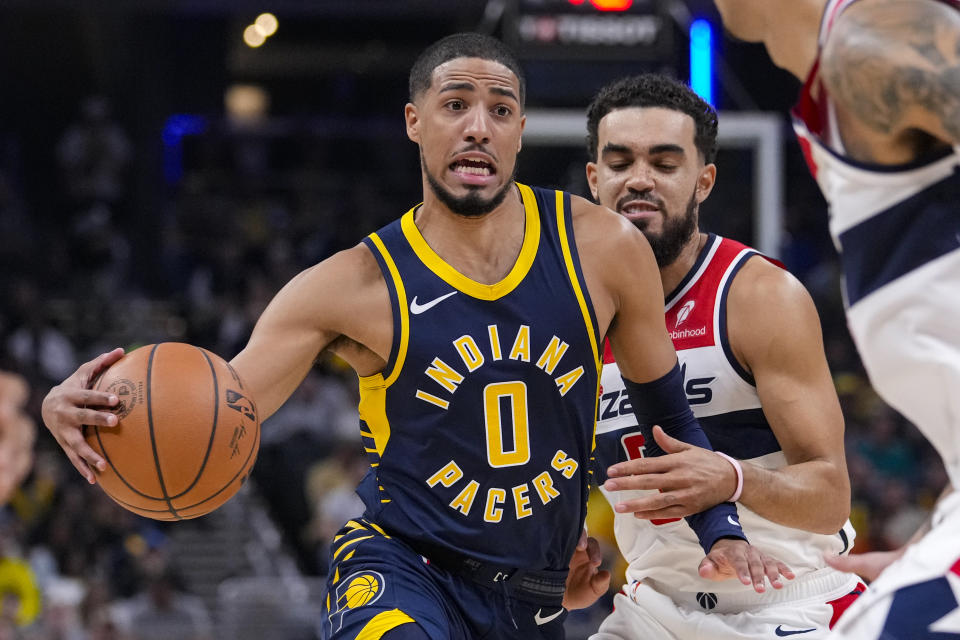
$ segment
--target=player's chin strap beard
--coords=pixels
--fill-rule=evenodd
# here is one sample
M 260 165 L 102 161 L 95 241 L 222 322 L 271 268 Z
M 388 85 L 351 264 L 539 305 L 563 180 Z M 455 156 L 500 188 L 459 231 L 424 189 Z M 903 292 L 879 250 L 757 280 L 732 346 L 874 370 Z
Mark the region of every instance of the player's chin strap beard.
M 434 195 L 453 213 L 466 217 L 477 217 L 488 214 L 502 204 L 511 187 L 514 186 L 519 164 L 516 160 L 510 178 L 489 200 L 482 200 L 476 192 L 472 190 L 468 192 L 466 196 L 460 197 L 455 196 L 442 185 L 431 173 L 428 169 L 421 149 L 421 162 L 422 170 Z

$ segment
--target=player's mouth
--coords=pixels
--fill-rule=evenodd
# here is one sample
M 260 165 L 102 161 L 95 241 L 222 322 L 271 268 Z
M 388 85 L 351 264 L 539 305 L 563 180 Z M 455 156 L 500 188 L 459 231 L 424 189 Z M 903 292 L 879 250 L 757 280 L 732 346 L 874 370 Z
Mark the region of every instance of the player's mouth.
M 475 157 L 461 157 L 449 165 L 449 169 L 462 181 L 467 184 L 474 185 L 486 185 L 493 181 L 496 174 L 496 169 L 494 165 L 486 159 Z
M 654 203 L 643 200 L 633 200 L 623 204 L 618 207 L 618 212 L 631 221 L 642 220 L 653 218 L 660 210 L 661 208 Z

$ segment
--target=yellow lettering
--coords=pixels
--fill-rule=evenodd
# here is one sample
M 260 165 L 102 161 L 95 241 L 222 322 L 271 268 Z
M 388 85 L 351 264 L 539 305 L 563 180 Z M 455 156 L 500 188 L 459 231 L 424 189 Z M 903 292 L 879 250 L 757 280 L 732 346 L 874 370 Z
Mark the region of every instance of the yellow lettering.
M 504 503 L 506 498 L 506 490 L 499 488 L 489 488 L 487 494 L 486 508 L 484 515 L 484 521 L 492 523 L 497 523 L 501 521 L 503 509 L 496 505 Z
M 580 366 L 575 369 L 554 379 L 560 391 L 562 397 L 566 395 L 566 394 L 582 376 L 584 372 L 583 366 Z
M 486 432 L 488 463 L 495 468 L 526 464 L 530 459 L 529 432 L 526 385 L 521 380 L 488 384 L 484 389 L 484 413 Z M 509 422 L 505 425 L 501 411 L 501 400 L 504 396 L 509 398 L 511 410 L 509 417 Z M 506 450 L 504 433 L 506 425 L 512 445 L 511 450 Z
M 463 477 L 463 472 L 455 462 L 452 460 L 448 463 L 427 480 L 427 484 L 431 487 L 441 484 L 445 487 L 449 487 Z
M 553 459 L 551 465 L 554 469 L 561 472 L 563 476 L 569 479 L 574 475 L 578 467 L 578 463 L 572 459 L 562 450 L 558 450 Z
M 464 335 L 458 339 L 453 343 L 464 363 L 470 372 L 472 372 L 481 366 L 484 362 L 484 358 L 472 336 Z
M 550 342 L 540 357 L 536 365 L 548 374 L 552 375 L 561 358 L 562 358 L 569 345 L 561 341 L 554 335 Z
M 464 376 L 453 369 L 439 358 L 434 358 L 430 367 L 424 372 L 430 377 L 440 384 L 451 393 L 455 392 L 459 383 L 463 381 Z
M 449 406 L 449 402 L 433 395 L 418 389 L 415 395 L 419 399 L 423 400 L 446 410 Z
M 529 326 L 525 325 L 521 325 L 512 348 L 509 358 L 513 360 L 519 359 L 525 362 L 530 362 L 530 345 Z
M 513 487 L 512 492 L 515 504 L 516 516 L 518 520 L 532 515 L 532 511 L 529 507 L 529 496 L 526 495 L 529 488 L 527 484 L 523 482 L 523 484 Z
M 547 504 L 551 500 L 559 495 L 559 491 L 554 488 L 552 478 L 549 471 L 544 471 L 533 479 L 534 486 L 543 504 Z
M 490 341 L 492 356 L 493 360 L 501 360 L 502 356 L 498 333 L 498 329 L 496 325 L 488 325 L 488 330 Z
M 455 499 L 451 502 L 449 506 L 459 511 L 465 515 L 469 515 L 469 512 L 476 497 L 479 487 L 479 483 L 475 480 L 471 480 L 468 484 Z

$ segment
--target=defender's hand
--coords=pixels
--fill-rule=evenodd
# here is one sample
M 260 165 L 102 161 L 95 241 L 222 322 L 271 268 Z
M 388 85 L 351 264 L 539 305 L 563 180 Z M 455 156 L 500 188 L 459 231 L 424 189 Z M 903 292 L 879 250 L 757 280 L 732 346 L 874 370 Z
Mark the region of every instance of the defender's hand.
M 845 556 L 824 556 L 825 562 L 833 568 L 843 572 L 855 573 L 866 580 L 871 582 L 877 578 L 883 570 L 902 556 L 906 549 L 907 544 L 900 548 L 892 551 L 870 552 L 859 554 L 852 554 Z
M 597 570 L 602 560 L 598 542 L 592 537 L 588 538 L 585 530 L 581 535 L 576 549 L 570 561 L 563 603 L 564 608 L 569 610 L 586 608 L 594 603 L 609 587 L 611 576 L 610 572 L 605 570 Z
M 685 443 L 666 434 L 660 426 L 654 426 L 654 440 L 668 455 L 633 459 L 610 466 L 604 488 L 609 491 L 628 490 L 660 490 L 656 493 L 617 503 L 614 508 L 617 513 L 634 513 L 636 517 L 646 519 L 682 518 L 700 512 L 726 501 L 733 495 L 737 485 L 736 471 L 728 461 L 708 450 Z
M 85 441 L 82 431 L 83 425 L 114 426 L 118 423 L 118 417 L 106 409 L 115 406 L 120 401 L 116 395 L 91 389 L 93 382 L 99 374 L 121 358 L 124 354 L 123 348 L 117 348 L 81 365 L 73 374 L 62 383 L 52 388 L 42 402 L 42 417 L 45 424 L 67 455 L 73 465 L 91 484 L 95 483 L 94 467 L 100 470 L 105 469 L 105 462 Z
M 787 566 L 775 558 L 767 555 L 745 541 L 737 539 L 720 539 L 715 544 L 699 566 L 699 573 L 702 578 L 716 581 L 737 578 L 745 585 L 752 585 L 756 593 L 764 593 L 765 587 L 764 577 L 769 580 L 774 589 L 782 588 L 781 576 L 791 580 L 796 576 Z

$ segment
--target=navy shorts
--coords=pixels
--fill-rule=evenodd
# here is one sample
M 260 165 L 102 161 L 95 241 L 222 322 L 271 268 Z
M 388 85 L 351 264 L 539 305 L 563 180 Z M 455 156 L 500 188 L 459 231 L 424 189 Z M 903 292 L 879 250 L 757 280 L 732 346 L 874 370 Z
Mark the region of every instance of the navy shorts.
M 514 638 L 518 640 L 560 639 L 564 637 L 563 622 L 567 613 L 561 606 L 545 606 L 523 599 L 503 588 L 485 586 L 439 567 L 425 558 L 399 539 L 388 535 L 374 524 L 362 519 L 356 519 L 349 522 L 335 537 L 331 547 L 331 561 L 324 604 L 323 638 L 377 640 L 385 633 L 404 624 L 417 623 L 432 640 L 467 640 L 487 638 Z

